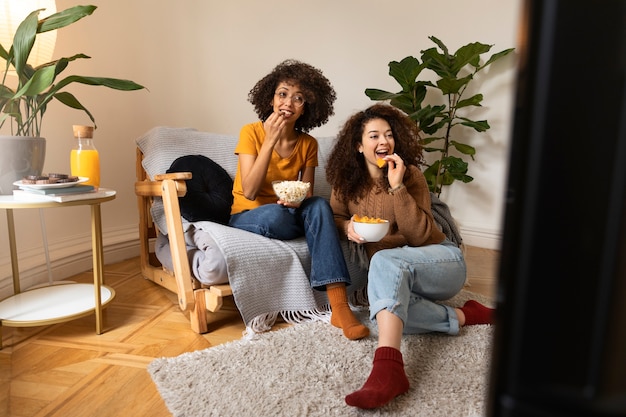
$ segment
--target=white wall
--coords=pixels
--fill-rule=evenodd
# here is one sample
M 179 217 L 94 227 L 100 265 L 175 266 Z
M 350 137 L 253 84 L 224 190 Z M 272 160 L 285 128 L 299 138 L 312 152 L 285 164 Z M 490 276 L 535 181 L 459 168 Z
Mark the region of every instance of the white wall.
M 297 58 L 320 68 L 332 82 L 338 94 L 334 115 L 326 125 L 311 132 L 318 136 L 334 135 L 350 114 L 373 103 L 364 94 L 365 87 L 397 91 L 398 86 L 388 74 L 388 62 L 411 55 L 419 57 L 421 50 L 434 46 L 427 36 L 437 36 L 453 51 L 469 42 L 476 41 L 494 45 L 491 53 L 515 46 L 520 1 L 480 0 L 469 2 L 454 0 L 395 0 L 381 1 L 357 0 L 277 1 L 235 0 L 231 1 L 197 0 L 160 1 L 146 0 L 92 0 L 98 8 L 93 15 L 58 32 L 55 58 L 82 52 L 93 58 L 71 63 L 67 73 L 132 79 L 148 87 L 149 91 L 119 92 L 100 87 L 75 86 L 71 90 L 96 117 L 95 143 L 101 154 L 103 186 L 118 190 L 117 199 L 102 206 L 106 263 L 136 255 L 138 218 L 133 186 L 135 175 L 135 138 L 156 125 L 184 126 L 220 133 L 237 134 L 241 126 L 257 118 L 246 97 L 253 84 L 285 58 Z M 491 66 L 475 82 L 474 88 L 485 95 L 484 106 L 471 117 L 489 120 L 491 130 L 471 136 L 470 143 L 477 148 L 476 162 L 469 166 L 474 183 L 449 186 L 442 197 L 450 205 L 467 244 L 498 249 L 499 245 L 515 77 L 516 56 L 512 54 Z M 51 259 L 56 280 L 90 267 L 89 210 L 84 207 L 44 210 Z M 41 134 L 47 138 L 46 172 L 69 172 L 69 153 L 73 143 L 72 124 L 89 124 L 88 116 L 54 102 L 50 105 Z M 24 287 L 46 276 L 38 213 L 34 210 L 14 212 Z M 5 221 L 0 221 L 0 298 L 9 291 L 11 273 Z M 59 10 L 84 2 L 57 0 Z

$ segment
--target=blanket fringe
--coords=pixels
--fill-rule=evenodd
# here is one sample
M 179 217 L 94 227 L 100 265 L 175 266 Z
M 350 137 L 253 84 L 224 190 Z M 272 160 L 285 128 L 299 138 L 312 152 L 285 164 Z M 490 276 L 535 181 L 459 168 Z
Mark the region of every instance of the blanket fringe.
M 275 323 L 279 314 L 285 322 L 292 324 L 296 324 L 313 321 L 320 321 L 330 323 L 331 312 L 329 308 L 322 308 L 324 309 L 319 309 L 300 311 L 284 311 L 267 313 L 257 316 L 250 321 L 243 333 L 243 338 L 249 340 L 254 338 L 255 334 L 262 333 L 269 331 Z
M 355 243 L 356 242 L 348 241 L 349 249 L 349 258 L 350 262 L 355 263 L 362 269 L 366 271 L 369 270 L 369 259 L 365 251 L 364 245 Z
M 358 289 L 352 293 L 349 297 L 349 302 L 352 307 L 358 310 L 369 308 L 369 302 L 367 294 L 367 287 L 363 287 Z

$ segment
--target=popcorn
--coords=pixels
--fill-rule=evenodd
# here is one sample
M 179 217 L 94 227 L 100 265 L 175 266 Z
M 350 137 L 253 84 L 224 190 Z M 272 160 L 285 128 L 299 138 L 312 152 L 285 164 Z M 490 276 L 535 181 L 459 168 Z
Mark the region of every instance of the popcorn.
M 310 188 L 310 183 L 301 181 L 274 181 L 272 184 L 275 192 L 278 198 L 283 201 L 295 204 L 302 202 L 305 198 Z

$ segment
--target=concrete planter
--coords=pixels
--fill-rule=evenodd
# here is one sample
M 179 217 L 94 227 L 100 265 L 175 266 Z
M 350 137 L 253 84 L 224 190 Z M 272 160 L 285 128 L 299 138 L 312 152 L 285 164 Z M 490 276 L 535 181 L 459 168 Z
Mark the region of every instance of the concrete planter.
M 46 143 L 45 138 L 37 137 L 11 136 L 4 136 L 0 135 L 0 195 L 7 195 L 12 194 L 14 187 L 13 183 L 28 175 L 41 175 L 43 169 L 45 157 Z

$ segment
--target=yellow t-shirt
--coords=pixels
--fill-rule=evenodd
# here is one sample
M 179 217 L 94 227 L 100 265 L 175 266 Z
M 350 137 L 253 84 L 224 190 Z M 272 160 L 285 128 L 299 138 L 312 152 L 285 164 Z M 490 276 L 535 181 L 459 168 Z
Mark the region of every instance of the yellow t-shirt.
M 305 167 L 318 167 L 318 161 L 317 155 L 318 149 L 317 140 L 309 134 L 301 133 L 291 155 L 287 158 L 281 158 L 277 152 L 273 151 L 263 185 L 255 200 L 248 200 L 243 194 L 241 178 L 240 165 L 238 165 L 233 187 L 233 204 L 231 208 L 231 214 L 235 214 L 243 211 L 252 209 L 265 204 L 273 204 L 278 200 L 272 188 L 272 181 L 281 180 L 298 180 Z M 244 125 L 241 130 L 238 144 L 235 149 L 235 154 L 242 154 L 257 155 L 265 138 L 265 134 L 262 121 Z

